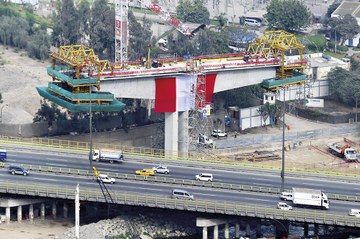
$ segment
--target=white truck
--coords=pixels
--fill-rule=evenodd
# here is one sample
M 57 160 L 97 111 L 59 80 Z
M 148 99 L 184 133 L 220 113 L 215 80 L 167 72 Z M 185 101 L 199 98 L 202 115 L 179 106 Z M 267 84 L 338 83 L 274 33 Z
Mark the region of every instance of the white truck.
M 197 141 L 199 147 L 200 146 L 210 148 L 214 148 L 215 144 L 214 141 L 205 135 L 201 134 L 200 133 Z
M 320 190 L 301 188 L 293 188 L 293 192 L 292 190 L 293 195 L 292 200 L 294 205 L 305 206 L 318 207 L 324 209 L 329 209 L 329 203 L 327 195 Z
M 99 150 L 93 150 L 92 160 L 95 161 L 107 161 L 111 163 L 118 162 L 120 162 L 125 159 L 124 158 L 122 151 L 116 151 L 110 150 L 103 149 Z
M 354 149 L 349 145 L 348 144 L 342 145 L 335 143 L 330 143 L 326 146 L 328 146 L 329 151 L 338 156 L 343 158 L 347 161 L 349 162 L 353 161 L 357 161 L 357 151 Z

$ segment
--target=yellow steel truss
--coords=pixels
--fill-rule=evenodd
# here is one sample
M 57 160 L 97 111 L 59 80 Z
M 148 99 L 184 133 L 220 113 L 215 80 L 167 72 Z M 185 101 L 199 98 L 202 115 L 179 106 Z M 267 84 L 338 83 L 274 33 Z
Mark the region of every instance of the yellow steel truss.
M 100 73 L 106 70 L 111 70 L 111 66 L 109 61 L 105 60 L 99 60 L 98 56 L 94 53 L 93 49 L 87 47 L 81 44 L 77 45 L 73 45 L 61 46 L 57 52 L 51 52 L 50 57 L 54 59 L 53 63 L 55 66 L 55 62 L 58 61 L 71 67 L 75 69 L 76 73 L 76 78 L 79 79 L 81 71 L 91 71 L 89 72 L 97 71 L 97 87 L 100 91 Z
M 279 70 L 279 77 L 283 78 L 287 76 L 289 71 L 293 71 L 294 69 L 303 70 L 306 66 L 302 64 L 303 58 L 303 51 L 304 47 L 298 40 L 295 35 L 285 31 L 281 30 L 277 30 L 273 31 L 265 31 L 261 37 L 256 39 L 255 42 L 249 45 L 248 50 L 249 54 L 254 54 L 260 57 L 268 58 L 272 56 L 276 58 L 281 57 L 281 66 Z M 285 51 L 290 51 L 293 50 L 298 50 L 300 56 L 298 64 L 293 64 L 290 66 L 285 66 Z

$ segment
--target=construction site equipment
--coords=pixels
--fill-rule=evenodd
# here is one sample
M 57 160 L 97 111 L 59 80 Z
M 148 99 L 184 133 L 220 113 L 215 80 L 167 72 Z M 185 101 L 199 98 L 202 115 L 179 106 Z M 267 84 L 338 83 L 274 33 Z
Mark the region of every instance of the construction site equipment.
M 257 57 L 269 59 L 270 58 L 276 58 L 280 57 L 281 66 L 277 72 L 277 79 L 281 78 L 285 78 L 293 76 L 294 70 L 300 72 L 306 67 L 307 62 L 303 60 L 303 51 L 304 47 L 298 40 L 295 35 L 282 30 L 277 30 L 273 31 L 265 31 L 260 38 L 256 38 L 255 43 L 250 44 L 248 48 L 248 52 L 255 55 Z M 285 60 L 285 53 L 286 51 L 290 52 L 294 51 L 298 52 L 299 56 L 299 60 L 288 65 Z
M 73 112 L 89 112 L 90 106 L 91 103 L 92 111 L 105 111 L 103 112 L 121 111 L 125 106 L 124 104 L 116 99 L 113 94 L 106 92 L 100 92 L 100 82 L 101 72 L 107 70 L 112 70 L 109 61 L 99 60 L 97 56 L 92 49 L 82 45 L 71 45 L 69 46 L 62 46 L 56 51 L 51 53 L 50 56 L 52 59 L 52 67 L 47 70 L 53 81 L 48 84 L 48 87 L 36 87 L 39 94 L 43 97 Z M 91 76 L 96 75 L 96 78 Z
M 330 143 L 326 146 L 328 146 L 329 151 L 345 159 L 345 160 L 349 162 L 356 161 L 357 159 L 357 151 L 354 149 L 348 144 L 341 145 L 336 143 Z

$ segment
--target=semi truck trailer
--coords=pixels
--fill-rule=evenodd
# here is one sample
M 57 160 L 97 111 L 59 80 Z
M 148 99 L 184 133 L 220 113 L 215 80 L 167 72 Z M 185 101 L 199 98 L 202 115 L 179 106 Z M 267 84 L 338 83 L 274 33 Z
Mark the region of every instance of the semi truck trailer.
M 292 192 L 293 194 L 292 200 L 294 205 L 305 206 L 316 207 L 324 209 L 329 209 L 329 203 L 327 195 L 320 190 L 301 188 L 293 188 Z
M 94 150 L 93 153 L 92 160 L 95 161 L 107 161 L 111 163 L 118 162 L 120 162 L 125 159 L 124 158 L 122 151 L 114 151 L 106 150 L 102 149 L 104 150 Z

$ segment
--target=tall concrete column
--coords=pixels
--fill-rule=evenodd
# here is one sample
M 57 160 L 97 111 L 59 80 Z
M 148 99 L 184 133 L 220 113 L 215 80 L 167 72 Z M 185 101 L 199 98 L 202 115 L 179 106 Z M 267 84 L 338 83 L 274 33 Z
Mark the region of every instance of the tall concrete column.
M 261 221 L 262 220 L 256 220 L 256 237 L 258 238 L 262 237 Z
M 29 207 L 29 220 L 32 222 L 34 218 L 34 209 L 33 204 L 30 204 Z
M 218 225 L 216 225 L 214 226 L 213 235 L 213 239 L 218 239 L 219 233 L 218 229 Z
M 225 239 L 229 239 L 229 224 L 227 223 L 225 224 L 224 233 L 224 237 Z
M 174 113 L 169 112 L 171 113 L 165 113 L 165 157 L 177 157 L 178 151 L 178 112 L 172 112 Z
M 63 208 L 63 216 L 64 218 L 68 218 L 68 204 L 65 202 L 64 201 Z
M 241 224 L 237 223 L 235 225 L 235 238 L 238 239 L 240 238 L 240 225 Z
M 53 201 L 52 206 L 52 215 L 54 219 L 56 219 L 57 213 L 56 203 L 57 202 Z
M 178 146 L 181 157 L 186 157 L 187 159 L 187 154 L 189 147 L 189 140 L 188 117 L 188 111 L 183 111 L 185 112 L 179 112 L 178 127 L 178 131 L 179 139 Z
M 202 235 L 202 239 L 208 239 L 208 231 L 206 226 L 203 227 Z
M 11 208 L 10 207 L 6 207 L 5 211 L 6 223 L 8 223 L 9 225 L 11 218 Z
M 45 203 L 41 203 L 40 208 L 40 216 L 43 221 L 45 218 Z
M 17 220 L 18 222 L 22 222 L 22 206 L 18 206 L 17 209 Z

